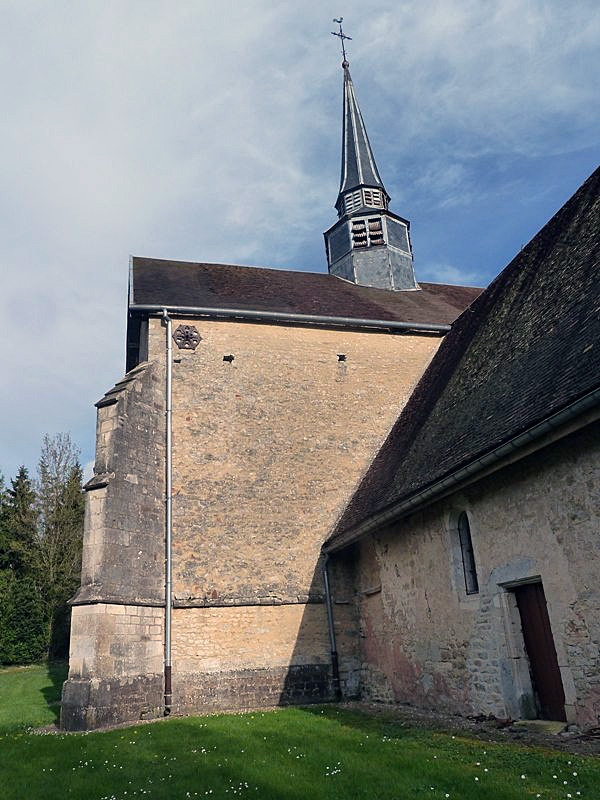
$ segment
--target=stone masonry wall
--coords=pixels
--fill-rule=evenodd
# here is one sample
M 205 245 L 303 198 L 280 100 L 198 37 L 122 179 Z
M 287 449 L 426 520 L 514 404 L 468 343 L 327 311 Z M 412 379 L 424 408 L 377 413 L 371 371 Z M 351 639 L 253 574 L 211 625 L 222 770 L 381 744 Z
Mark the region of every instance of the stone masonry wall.
M 352 332 L 243 323 L 196 320 L 201 339 L 196 351 L 174 350 L 173 379 L 173 691 L 175 712 L 312 700 L 331 695 L 331 669 L 320 561 L 320 546 L 439 344 L 439 337 Z M 99 402 L 95 475 L 88 485 L 82 585 L 74 601 L 70 674 L 63 693 L 62 725 L 74 729 L 151 715 L 160 711 L 162 687 L 161 643 L 164 582 L 164 396 L 165 328 L 159 319 L 149 321 L 148 362 L 138 366 Z M 356 685 L 357 655 L 350 619 L 356 608 L 342 607 L 335 624 L 348 656 L 341 670 L 347 685 Z M 174 320 L 173 329 L 191 322 Z
M 193 322 L 202 338 L 195 352 L 174 349 L 173 386 L 173 538 L 175 613 L 173 635 L 173 691 L 176 708 L 242 707 L 322 698 L 331 694 L 331 668 L 319 548 L 438 345 L 439 338 L 201 320 Z M 158 319 L 150 321 L 149 358 L 163 359 L 166 332 Z M 341 667 L 344 674 L 356 671 L 356 658 L 346 646 L 347 660 Z M 173 331 L 191 320 L 173 320 Z M 346 637 L 351 626 L 347 622 L 338 633 Z
M 73 600 L 69 676 L 63 690 L 61 724 L 69 730 L 136 718 L 160 707 L 162 691 L 162 660 L 164 588 L 164 375 L 159 365 L 144 364 L 135 369 L 98 403 L 96 458 L 94 476 L 87 486 L 81 586 Z
M 197 710 L 199 706 L 204 710 L 253 708 L 297 701 L 306 702 L 327 698 L 331 695 L 330 654 L 326 613 L 324 603 L 296 603 L 291 605 L 194 608 L 177 608 L 174 613 L 173 636 L 173 658 L 174 710 L 179 713 Z
M 203 321 L 195 323 L 203 339 L 194 352 L 175 349 L 173 384 L 174 496 L 174 592 L 176 600 L 212 604 L 247 601 L 305 601 L 311 593 L 321 596 L 320 575 L 312 586 L 321 544 L 441 340 L 426 336 L 404 336 L 225 322 Z M 150 331 L 150 358 L 161 358 L 164 351 L 164 330 L 159 320 L 152 320 Z M 338 354 L 346 355 L 346 361 L 338 362 Z M 232 354 L 233 362 L 222 360 Z
M 73 607 L 71 632 L 71 647 L 69 677 L 63 688 L 61 720 L 63 727 L 72 730 L 87 729 L 134 719 L 158 717 L 162 711 L 163 671 L 164 612 L 162 608 L 99 604 L 80 605 Z
M 543 584 L 566 700 L 567 719 L 583 725 L 597 725 L 600 718 L 600 595 L 597 578 L 600 566 L 598 535 L 600 528 L 600 423 L 596 423 L 505 469 L 362 543 L 358 560 L 363 696 L 379 700 L 405 702 L 461 713 L 492 713 L 501 717 L 530 716 L 533 700 L 527 660 L 510 586 L 539 576 Z M 462 510 L 468 513 L 479 582 L 479 594 L 466 596 L 456 521 Z
M 135 369 L 98 403 L 96 455 L 93 479 L 87 484 L 85 529 L 83 547 L 81 586 L 74 600 L 75 604 L 102 601 L 128 603 L 164 603 L 164 441 L 165 437 L 164 374 L 159 364 L 145 364 Z

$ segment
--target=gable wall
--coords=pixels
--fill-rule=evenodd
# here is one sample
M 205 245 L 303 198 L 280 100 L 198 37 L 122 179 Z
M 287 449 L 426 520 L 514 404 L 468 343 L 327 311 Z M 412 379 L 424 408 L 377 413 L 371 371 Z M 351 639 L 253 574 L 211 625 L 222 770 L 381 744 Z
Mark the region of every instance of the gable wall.
M 173 613 L 172 646 L 174 712 L 253 707 L 331 697 L 331 660 L 319 548 L 439 344 L 439 337 L 354 332 L 202 320 L 174 320 L 172 326 L 195 324 L 202 338 L 195 351 L 173 349 Z M 73 617 L 70 679 L 65 687 L 63 725 L 78 728 L 160 713 L 161 668 L 164 542 L 164 388 L 165 328 L 159 319 L 149 320 L 148 365 L 115 406 L 98 409 L 97 471 L 109 473 L 108 486 L 88 492 L 89 509 L 84 538 L 84 582 Z M 355 608 L 347 603 L 340 607 L 336 622 L 347 657 L 341 669 L 350 687 L 356 679 L 357 649 L 352 623 Z M 146 586 L 140 564 L 152 563 L 151 583 Z
M 224 601 L 262 598 L 307 599 L 320 546 L 333 522 L 439 344 L 439 337 L 376 334 L 226 322 L 203 321 L 195 323 L 202 339 L 195 352 L 174 349 L 173 386 L 173 473 L 175 550 L 174 597 Z M 163 359 L 165 334 L 159 320 L 151 320 L 150 359 Z M 258 546 L 268 553 L 267 558 L 255 559 Z M 294 542 L 293 558 L 281 545 Z M 234 355 L 233 363 L 223 362 L 224 355 Z M 337 354 L 344 354 L 347 360 L 339 363 Z M 181 323 L 174 319 L 173 330 Z
M 482 713 L 515 718 L 535 714 L 528 663 L 521 635 L 520 622 L 510 584 L 539 576 L 543 584 L 565 695 L 567 719 L 583 725 L 597 725 L 600 714 L 600 591 L 597 584 L 600 565 L 600 496 L 600 423 L 596 423 L 448 498 L 361 543 L 356 564 L 361 637 L 362 692 L 365 697 L 413 704 L 460 713 Z M 479 594 L 466 596 L 456 525 L 458 512 L 468 512 L 479 581 Z
M 202 339 L 195 351 L 174 350 L 173 388 L 174 582 L 173 673 L 174 702 L 179 710 L 251 707 L 329 697 L 331 692 L 331 663 L 320 559 L 320 547 L 440 342 L 438 337 L 397 335 L 214 321 L 195 321 Z M 166 337 L 159 319 L 150 322 L 150 358 L 163 358 Z M 341 618 L 350 617 L 353 608 L 341 609 Z M 173 320 L 173 331 L 189 320 Z

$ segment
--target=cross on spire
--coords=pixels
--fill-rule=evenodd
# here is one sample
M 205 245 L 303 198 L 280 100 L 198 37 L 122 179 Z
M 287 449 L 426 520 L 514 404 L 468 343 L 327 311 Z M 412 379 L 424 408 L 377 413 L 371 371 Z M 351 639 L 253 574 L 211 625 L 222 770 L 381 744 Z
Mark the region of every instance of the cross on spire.
M 343 67 L 348 65 L 345 48 L 345 40 L 350 40 L 353 38 L 344 34 L 342 28 L 343 16 L 338 19 L 334 18 L 333 21 L 339 24 L 339 32 L 330 32 L 340 39 L 341 43 L 343 59 Z

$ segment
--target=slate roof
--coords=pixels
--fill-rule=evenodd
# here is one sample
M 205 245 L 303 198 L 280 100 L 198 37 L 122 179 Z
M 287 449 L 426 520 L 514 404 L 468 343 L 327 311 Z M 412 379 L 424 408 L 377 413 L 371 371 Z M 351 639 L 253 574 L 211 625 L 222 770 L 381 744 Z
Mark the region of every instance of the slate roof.
M 196 263 L 132 257 L 129 305 L 163 305 L 171 307 L 194 306 L 215 309 L 235 309 L 406 322 L 450 324 L 482 292 L 479 288 L 423 283 L 420 290 L 395 292 L 356 285 L 329 274 L 205 263 Z
M 600 387 L 600 172 L 599 168 L 455 323 L 451 332 L 447 335 L 362 482 L 326 546 L 351 540 L 348 532 L 373 515 L 406 500 Z

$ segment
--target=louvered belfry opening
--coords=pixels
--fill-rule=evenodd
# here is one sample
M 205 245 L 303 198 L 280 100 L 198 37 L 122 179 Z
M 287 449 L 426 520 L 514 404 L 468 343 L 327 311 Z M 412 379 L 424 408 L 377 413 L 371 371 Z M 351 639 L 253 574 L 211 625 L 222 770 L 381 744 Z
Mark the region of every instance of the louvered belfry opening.
M 361 248 L 371 246 L 382 245 L 385 243 L 381 217 L 375 217 L 366 219 L 362 218 L 352 220 L 352 246 L 355 248 Z
M 350 214 L 366 206 L 381 209 L 386 209 L 387 205 L 385 200 L 384 193 L 378 189 L 365 188 L 352 191 L 346 194 L 343 199 L 343 203 L 339 203 L 338 214 L 340 217 L 346 214 Z
M 355 248 L 362 247 L 366 247 L 368 244 L 368 236 L 366 228 L 366 224 L 364 220 L 356 220 L 352 222 L 352 243 Z
M 384 244 L 384 239 L 381 218 L 377 217 L 368 219 L 368 226 L 370 241 L 370 245 L 377 245 Z

